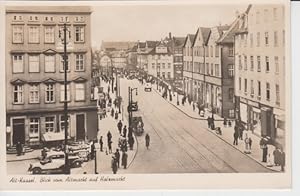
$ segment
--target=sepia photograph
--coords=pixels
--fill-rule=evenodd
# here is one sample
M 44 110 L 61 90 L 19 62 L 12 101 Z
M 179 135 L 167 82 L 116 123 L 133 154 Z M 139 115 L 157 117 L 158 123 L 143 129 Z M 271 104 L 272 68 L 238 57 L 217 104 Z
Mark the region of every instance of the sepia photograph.
M 289 134 L 287 129 L 290 98 L 286 79 L 289 72 L 289 52 L 289 30 L 287 26 L 289 8 L 282 0 L 274 3 L 190 4 L 117 4 L 56 5 L 52 2 L 40 5 L 30 4 L 5 6 L 5 65 L 5 119 L 6 175 L 45 176 L 67 175 L 71 181 L 80 175 L 93 176 L 106 174 L 113 177 L 135 174 L 212 174 L 219 173 L 268 174 L 271 181 L 273 175 L 285 174 L 290 169 Z

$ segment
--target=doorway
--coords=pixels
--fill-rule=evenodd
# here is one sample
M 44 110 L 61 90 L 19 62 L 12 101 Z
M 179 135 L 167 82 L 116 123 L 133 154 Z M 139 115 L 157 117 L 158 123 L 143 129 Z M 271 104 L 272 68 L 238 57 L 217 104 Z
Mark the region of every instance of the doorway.
M 83 114 L 77 114 L 76 117 L 76 137 L 77 141 L 80 140 L 85 140 L 85 115 Z
M 20 143 L 25 144 L 25 119 L 13 119 L 12 123 L 13 125 L 13 145 L 17 144 L 17 142 L 22 142 Z

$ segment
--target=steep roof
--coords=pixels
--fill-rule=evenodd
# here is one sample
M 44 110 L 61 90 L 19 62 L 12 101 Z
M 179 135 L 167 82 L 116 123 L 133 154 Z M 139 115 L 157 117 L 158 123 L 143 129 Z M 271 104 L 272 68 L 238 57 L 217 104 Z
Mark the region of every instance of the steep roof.
M 146 46 L 146 42 L 138 42 L 138 48 L 145 48 Z
M 156 41 L 146 41 L 146 44 L 148 48 L 153 48 L 160 42 Z
M 187 34 L 186 38 L 185 39 L 183 47 L 184 46 L 185 46 L 188 39 L 190 39 L 190 40 L 193 45 L 196 34 Z
M 207 43 L 210 32 L 210 28 L 204 27 L 200 27 L 200 31 L 202 34 L 203 39 L 205 42 L 206 43 Z
M 175 47 L 179 47 L 184 45 L 185 39 L 185 37 L 173 37 L 174 45 Z

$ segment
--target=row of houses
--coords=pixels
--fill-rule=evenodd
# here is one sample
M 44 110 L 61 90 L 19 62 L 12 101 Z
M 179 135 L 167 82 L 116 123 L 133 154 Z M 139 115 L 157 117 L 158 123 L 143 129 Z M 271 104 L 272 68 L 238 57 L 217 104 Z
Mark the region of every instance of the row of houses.
M 183 92 L 191 102 L 195 102 L 222 117 L 239 119 L 247 128 L 257 135 L 268 136 L 274 141 L 284 144 L 285 110 L 285 14 L 283 5 L 249 5 L 243 13 L 237 15 L 235 20 L 231 24 L 212 27 L 198 27 L 195 32 L 190 32 L 184 37 L 175 37 L 170 34 L 165 38 L 158 41 L 137 41 L 130 49 L 124 42 L 118 51 L 123 51 L 127 66 L 135 68 L 141 72 L 160 78 L 178 88 L 182 88 Z M 102 64 L 107 65 L 105 57 Z

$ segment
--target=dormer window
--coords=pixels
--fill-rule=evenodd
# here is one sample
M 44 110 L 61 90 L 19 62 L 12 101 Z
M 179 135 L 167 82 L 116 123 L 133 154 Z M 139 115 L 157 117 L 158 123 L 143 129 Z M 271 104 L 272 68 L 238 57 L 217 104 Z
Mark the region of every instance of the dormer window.
M 14 21 L 23 21 L 23 16 L 19 15 L 15 15 L 13 18 Z

